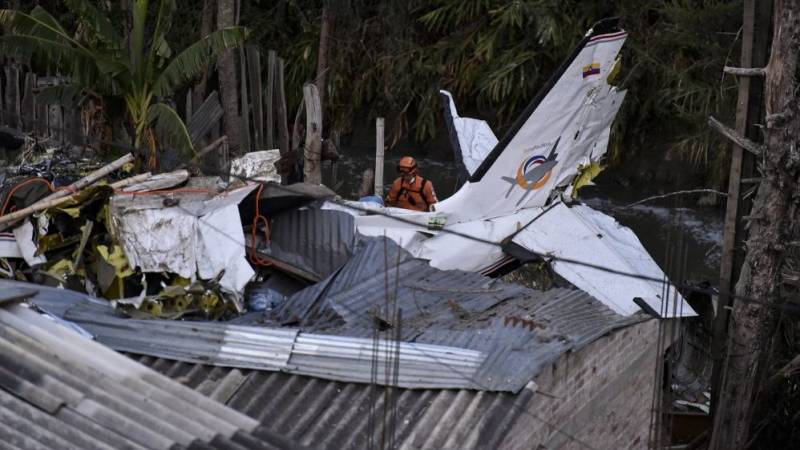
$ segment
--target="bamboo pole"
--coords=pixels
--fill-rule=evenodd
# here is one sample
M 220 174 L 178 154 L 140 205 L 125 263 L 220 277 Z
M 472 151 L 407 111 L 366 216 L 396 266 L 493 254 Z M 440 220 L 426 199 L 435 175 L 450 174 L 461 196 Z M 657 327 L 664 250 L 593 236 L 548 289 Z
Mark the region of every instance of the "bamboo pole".
M 80 179 L 63 190 L 56 191 L 40 201 L 46 201 L 63 197 L 73 192 L 79 191 L 85 187 L 90 185 L 114 171 L 119 169 L 127 163 L 133 161 L 133 155 L 129 153 L 124 156 L 101 168 L 89 174 L 85 177 Z
M 80 192 L 74 192 L 74 193 L 56 198 L 44 199 L 30 206 L 6 215 L 0 216 L 0 225 L 24 218 L 30 215 L 67 202 L 77 197 Z M 110 187 L 116 190 L 120 189 L 129 185 L 143 181 L 150 177 L 151 173 L 148 172 L 121 180 L 111 184 Z

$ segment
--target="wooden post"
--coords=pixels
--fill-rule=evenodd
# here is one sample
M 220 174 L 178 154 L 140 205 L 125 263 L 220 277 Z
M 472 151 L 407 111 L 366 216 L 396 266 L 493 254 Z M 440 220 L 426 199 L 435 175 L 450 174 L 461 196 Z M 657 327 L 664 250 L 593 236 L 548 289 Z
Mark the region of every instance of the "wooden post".
M 260 53 L 256 47 L 248 45 L 246 49 L 247 55 L 249 86 L 250 98 L 252 101 L 252 111 L 253 119 L 252 124 L 254 139 L 254 146 L 256 150 L 272 149 L 272 147 L 265 148 L 264 135 L 263 100 L 261 74 Z
M 278 141 L 278 146 L 282 155 L 289 151 L 288 113 L 287 113 L 284 80 L 284 60 L 281 58 L 277 58 L 276 72 L 275 77 L 276 88 L 275 95 L 275 107 L 277 119 Z
M 321 184 L 321 148 L 322 126 L 321 108 L 318 89 L 314 84 L 306 84 L 303 89 L 306 114 L 306 133 L 304 157 L 304 182 L 316 185 Z
M 5 95 L 6 123 L 13 128 L 20 129 L 21 119 L 20 104 L 19 81 L 19 69 L 14 65 L 7 65 L 5 68 L 6 83 L 5 88 Z
M 239 50 L 240 62 L 240 80 L 241 108 L 239 122 L 241 127 L 240 132 L 240 138 L 239 147 L 240 155 L 252 151 L 250 135 L 249 98 L 247 83 L 247 79 L 246 58 L 244 50 L 240 46 Z
M 266 145 L 267 149 L 275 149 L 274 131 L 275 127 L 274 123 L 275 89 L 275 83 L 277 67 L 277 58 L 275 50 L 269 50 L 268 55 L 267 80 L 267 88 L 265 94 L 266 116 L 265 129 L 266 127 Z
M 380 117 L 376 119 L 376 149 L 375 170 L 374 193 L 376 196 L 383 197 L 384 175 L 384 154 L 385 150 L 384 141 L 384 118 Z
M 192 117 L 193 113 L 193 90 L 190 86 L 187 91 L 185 103 L 185 116 L 184 123 L 189 123 Z
M 36 107 L 35 96 L 33 92 L 36 85 L 36 73 L 30 72 L 25 75 L 24 92 L 21 107 L 22 112 L 23 128 L 24 131 L 28 132 L 33 130 L 35 126 L 36 116 Z
M 727 201 L 724 223 L 719 287 L 720 293 L 714 320 L 711 353 L 713 361 L 711 384 L 711 413 L 714 414 L 718 400 L 726 347 L 728 323 L 732 302 L 730 295 L 734 288 L 735 258 L 735 249 L 737 240 L 741 241 L 741 231 L 738 226 L 742 213 L 740 202 L 741 177 L 745 150 L 741 145 L 732 145 L 732 150 Z M 753 81 L 752 77 L 738 77 L 739 84 L 735 132 L 741 136 L 748 136 L 749 124 L 758 119 L 751 116 L 754 107 L 750 103 L 752 94 L 750 88 Z M 743 23 L 740 68 L 752 68 L 756 6 L 756 0 L 745 0 L 743 6 Z M 760 25 L 768 29 L 770 20 L 768 16 Z
M 37 137 L 45 138 L 48 134 L 48 116 L 49 106 L 42 102 L 36 101 L 36 126 L 35 128 Z
M 48 107 L 48 134 L 51 140 L 58 142 L 62 142 L 63 116 L 61 105 L 57 104 L 50 104 Z

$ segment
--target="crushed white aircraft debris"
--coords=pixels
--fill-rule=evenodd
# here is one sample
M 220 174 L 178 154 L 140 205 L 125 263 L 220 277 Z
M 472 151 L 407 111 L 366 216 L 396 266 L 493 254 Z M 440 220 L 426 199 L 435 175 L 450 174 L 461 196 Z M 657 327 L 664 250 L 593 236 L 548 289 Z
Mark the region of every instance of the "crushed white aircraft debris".
M 487 154 L 485 148 L 493 136 L 484 122 L 459 117 L 449 94 L 444 95 L 452 145 L 457 145 L 470 179 L 454 195 L 435 205 L 435 212 L 411 212 L 388 208 L 382 209 L 385 215 L 357 213 L 356 226 L 360 233 L 371 236 L 387 236 L 417 257 L 429 260 L 431 265 L 440 269 L 457 269 L 490 274 L 515 261 L 499 244 L 511 241 L 530 252 L 550 260 L 554 270 L 577 287 L 591 294 L 620 314 L 630 315 L 640 310 L 636 303 L 641 301 L 664 317 L 696 315 L 671 285 L 656 282 L 667 278 L 632 232 L 604 214 L 582 205 L 569 205 L 574 180 L 582 168 L 599 162 L 606 152 L 612 122 L 626 94 L 612 84 L 620 65 L 619 54 L 627 35 L 618 25 L 618 20 L 600 21 L 589 31 L 569 58 L 537 95 L 505 137 Z M 381 207 L 368 205 L 374 210 Z

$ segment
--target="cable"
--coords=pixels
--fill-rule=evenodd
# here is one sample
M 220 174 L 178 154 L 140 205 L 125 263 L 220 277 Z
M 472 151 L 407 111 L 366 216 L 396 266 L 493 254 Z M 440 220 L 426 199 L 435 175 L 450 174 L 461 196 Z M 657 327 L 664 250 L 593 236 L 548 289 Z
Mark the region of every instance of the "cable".
M 660 283 L 660 279 L 639 274 L 621 271 L 583 261 L 544 254 L 529 250 L 531 254 L 541 258 L 546 261 L 557 262 L 579 265 L 614 274 L 642 280 Z M 777 309 L 783 309 L 800 313 L 800 305 L 779 305 L 766 302 L 718 289 L 701 289 L 697 287 L 684 284 L 676 284 L 672 282 L 674 286 L 700 293 L 712 295 L 724 295 L 735 300 L 758 304 Z M 81 133 L 59 127 L 54 127 L 44 123 L 45 128 L 63 132 L 77 136 L 87 140 L 118 148 L 122 148 L 137 152 L 148 151 L 128 144 L 103 140 L 86 136 Z M 365 208 L 334 199 L 329 201 L 343 207 L 363 213 L 381 215 L 401 223 L 420 226 L 419 223 L 397 216 L 390 215 L 384 212 Z M 475 236 L 444 228 L 437 231 L 441 233 L 447 233 L 477 242 L 502 248 L 502 243 L 491 241 Z M 230 176 L 248 182 L 264 182 L 250 177 L 239 176 L 227 173 L 210 173 L 207 175 Z M 277 184 L 270 187 L 301 195 L 308 195 L 305 193 L 293 190 L 289 187 Z M 41 121 L 35 119 L 28 122 L 41 124 Z M 170 148 L 161 146 L 162 150 L 171 150 Z M 17 116 L 12 112 L 5 110 L 12 116 Z

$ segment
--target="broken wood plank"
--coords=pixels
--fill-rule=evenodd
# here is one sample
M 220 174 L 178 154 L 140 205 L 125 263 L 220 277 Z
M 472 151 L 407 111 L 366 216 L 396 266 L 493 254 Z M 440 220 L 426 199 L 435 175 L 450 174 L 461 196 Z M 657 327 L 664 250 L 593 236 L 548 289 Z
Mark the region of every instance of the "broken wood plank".
M 282 156 L 289 151 L 288 113 L 287 113 L 284 80 L 284 60 L 281 58 L 277 58 L 275 77 L 275 104 L 278 135 L 278 147 Z
M 60 104 L 50 104 L 48 107 L 48 135 L 50 139 L 56 142 L 62 142 L 63 138 L 62 130 L 64 129 L 63 112 Z
M 217 91 L 212 91 L 200 107 L 196 110 L 187 124 L 187 129 L 192 142 L 195 146 L 210 132 L 214 129 L 218 130 L 218 126 L 224 112 Z
M 306 114 L 306 133 L 304 153 L 304 182 L 316 185 L 321 184 L 321 157 L 322 117 L 321 107 L 318 88 L 313 84 L 310 83 L 305 85 L 303 89 Z
M 252 124 L 255 150 L 259 150 L 270 149 L 264 147 L 264 132 L 263 103 L 261 72 L 260 53 L 255 46 L 250 45 L 246 47 L 249 85 L 249 91 L 252 93 L 250 97 L 252 104 L 252 113 L 253 117 Z
M 19 83 L 19 69 L 14 65 L 8 65 L 4 67 L 5 75 L 5 102 L 4 106 L 6 115 L 6 123 L 10 126 L 17 129 L 21 128 L 20 94 Z
M 36 83 L 36 74 L 32 72 L 28 72 L 25 77 L 21 107 L 22 117 L 22 129 L 27 132 L 33 131 L 35 126 L 36 116 L 36 106 L 34 90 Z

